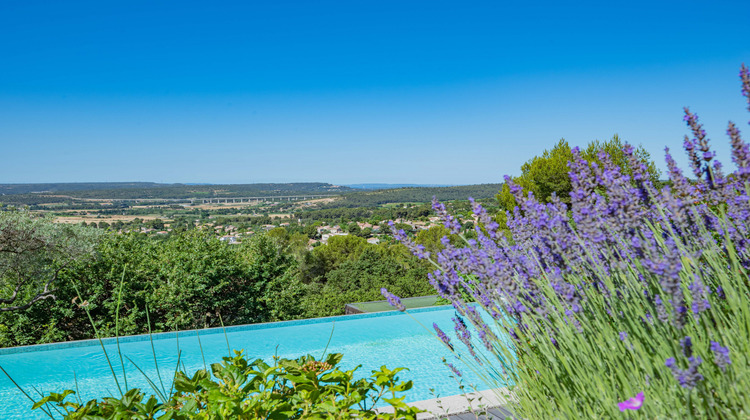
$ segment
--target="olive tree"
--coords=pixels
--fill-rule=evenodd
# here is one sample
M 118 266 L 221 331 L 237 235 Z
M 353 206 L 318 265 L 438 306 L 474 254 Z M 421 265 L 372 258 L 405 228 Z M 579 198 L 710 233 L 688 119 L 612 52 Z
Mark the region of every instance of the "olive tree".
M 0 211 L 0 311 L 9 311 L 26 309 L 38 301 L 55 297 L 54 284 L 61 272 L 74 261 L 92 256 L 101 231 L 81 226 L 54 223 L 50 218 L 35 215 L 27 211 Z

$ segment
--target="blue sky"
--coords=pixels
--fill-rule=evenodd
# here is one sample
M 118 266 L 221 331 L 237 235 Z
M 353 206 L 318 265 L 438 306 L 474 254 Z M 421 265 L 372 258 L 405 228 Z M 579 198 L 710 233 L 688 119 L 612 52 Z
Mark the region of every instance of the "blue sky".
M 369 182 L 462 184 L 500 182 L 504 174 L 518 174 L 522 163 L 563 137 L 576 146 L 617 134 L 629 142 L 645 146 L 663 168 L 663 146 L 679 150 L 685 130 L 681 107 L 688 105 L 702 118 L 722 161 L 731 166 L 725 123 L 734 119 L 750 140 L 744 101 L 737 76 L 741 62 L 750 63 L 750 1 L 676 2 L 482 2 L 382 1 L 163 2 L 151 1 L 65 2 L 3 1 L 0 9 L 0 182 L 146 181 L 232 183 L 318 181 L 343 184 Z

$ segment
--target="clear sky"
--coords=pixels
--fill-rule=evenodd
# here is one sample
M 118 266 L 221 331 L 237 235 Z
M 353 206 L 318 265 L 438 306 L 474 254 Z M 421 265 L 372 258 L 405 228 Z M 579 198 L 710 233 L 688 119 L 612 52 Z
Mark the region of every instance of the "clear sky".
M 745 104 L 739 90 L 739 65 L 750 62 L 750 1 L 528 1 L 263 1 L 63 1 L 3 0 L 0 11 L 0 182 L 138 181 L 232 183 L 314 181 L 343 184 L 366 182 L 461 184 L 500 182 L 504 174 L 517 174 L 522 163 L 563 137 L 576 146 L 617 134 L 629 142 L 646 146 L 663 169 L 663 146 L 679 151 L 685 130 L 681 107 L 690 106 L 703 120 L 721 159 L 730 167 L 726 122 L 734 119 L 750 141 Z

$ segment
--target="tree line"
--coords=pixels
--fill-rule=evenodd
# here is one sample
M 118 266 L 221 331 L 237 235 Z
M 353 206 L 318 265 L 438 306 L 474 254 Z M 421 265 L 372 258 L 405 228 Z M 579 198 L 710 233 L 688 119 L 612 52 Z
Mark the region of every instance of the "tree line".
M 41 269 L 27 274 L 33 278 L 15 279 L 7 269 L 2 276 L 2 298 L 7 299 L 9 291 L 20 284 L 23 294 L 17 303 L 28 302 L 52 280 L 49 294 L 27 306 L 11 311 L 0 311 L 0 347 L 92 338 L 95 334 L 88 322 L 83 306 L 89 310 L 100 333 L 107 336 L 113 335 L 119 305 L 120 335 L 147 333 L 150 321 L 152 331 L 158 332 L 242 324 L 343 314 L 345 303 L 380 299 L 380 287 L 387 287 L 407 296 L 429 295 L 431 288 L 426 280 L 428 267 L 412 256 L 403 246 L 392 243 L 373 245 L 356 236 L 334 236 L 328 243 L 308 251 L 306 235 L 279 229 L 274 233 L 257 235 L 239 245 L 228 245 L 209 233 L 197 230 L 180 231 L 160 241 L 140 233 L 117 234 L 80 226 L 63 226 L 77 232 L 53 257 L 39 249 L 15 249 Z M 2 263 L 14 264 L 9 256 Z M 58 235 L 45 238 L 52 243 Z

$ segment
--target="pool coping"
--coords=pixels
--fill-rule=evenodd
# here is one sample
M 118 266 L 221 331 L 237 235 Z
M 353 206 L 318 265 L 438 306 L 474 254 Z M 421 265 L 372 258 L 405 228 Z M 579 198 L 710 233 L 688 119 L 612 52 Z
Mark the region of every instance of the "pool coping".
M 418 420 L 458 419 L 463 418 L 461 414 L 470 414 L 493 410 L 503 413 L 512 418 L 515 418 L 510 411 L 506 408 L 514 398 L 511 389 L 503 386 L 499 388 L 491 389 L 424 400 L 407 403 L 410 407 L 416 407 L 424 411 L 417 415 Z M 380 413 L 393 413 L 393 407 L 389 406 L 385 406 L 376 410 Z
M 334 321 L 346 321 L 360 319 L 401 315 L 402 311 L 394 310 L 389 311 L 324 317 L 285 321 L 270 322 L 223 327 L 217 327 L 202 329 L 186 330 L 127 336 L 102 338 L 101 342 L 105 345 L 115 345 L 118 341 L 122 343 L 169 339 L 174 338 L 196 336 L 200 334 L 209 335 L 214 334 L 266 329 L 290 326 L 316 324 Z M 99 339 L 76 340 L 72 341 L 0 348 L 0 356 L 12 354 L 57 350 L 69 348 L 99 346 Z M 416 313 L 444 310 L 453 306 L 449 305 L 434 306 L 407 310 L 407 312 Z

